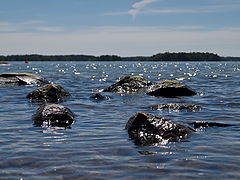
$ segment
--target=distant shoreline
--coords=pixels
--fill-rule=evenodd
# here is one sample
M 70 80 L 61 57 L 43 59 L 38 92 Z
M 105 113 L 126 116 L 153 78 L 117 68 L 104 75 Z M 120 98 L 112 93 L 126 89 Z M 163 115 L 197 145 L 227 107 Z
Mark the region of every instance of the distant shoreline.
M 155 55 L 147 57 L 147 56 L 122 57 L 115 55 L 103 55 L 99 56 L 87 55 L 40 55 L 36 54 L 24 55 L 18 55 L 0 56 L 0 62 L 19 61 L 154 61 L 158 62 L 175 61 L 180 61 L 178 62 L 185 61 L 240 61 L 240 57 L 222 57 L 216 54 L 207 52 L 192 52 L 188 53 L 184 52 L 172 53 L 167 52 L 163 53 L 159 53 Z

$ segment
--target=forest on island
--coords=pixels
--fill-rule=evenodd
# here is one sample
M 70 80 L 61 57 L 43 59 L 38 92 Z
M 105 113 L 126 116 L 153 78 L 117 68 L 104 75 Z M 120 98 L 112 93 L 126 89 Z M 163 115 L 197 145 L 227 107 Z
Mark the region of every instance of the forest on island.
M 143 56 L 125 57 L 121 57 L 116 55 L 103 55 L 99 56 L 87 55 L 40 55 L 36 54 L 26 55 L 18 55 L 0 56 L 0 61 L 240 61 L 240 57 L 222 57 L 216 54 L 207 52 L 189 52 L 191 53 L 182 52 L 174 53 L 167 52 L 163 53 L 159 53 L 152 56 L 147 57 Z

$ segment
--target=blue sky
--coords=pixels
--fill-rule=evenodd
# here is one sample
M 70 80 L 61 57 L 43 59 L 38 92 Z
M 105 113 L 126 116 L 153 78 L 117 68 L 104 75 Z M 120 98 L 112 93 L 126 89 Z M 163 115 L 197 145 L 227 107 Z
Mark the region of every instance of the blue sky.
M 0 0 L 0 55 L 25 54 L 89 54 L 94 55 L 113 54 L 123 56 L 149 56 L 161 52 L 191 52 L 195 51 L 202 52 L 211 52 L 216 53 L 222 56 L 240 56 L 240 0 Z

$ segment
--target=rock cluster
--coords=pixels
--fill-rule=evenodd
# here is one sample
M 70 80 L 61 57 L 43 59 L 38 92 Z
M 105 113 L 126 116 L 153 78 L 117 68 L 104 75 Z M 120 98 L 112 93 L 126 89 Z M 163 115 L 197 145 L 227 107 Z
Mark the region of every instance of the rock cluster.
M 196 92 L 189 87 L 183 83 L 175 80 L 162 80 L 158 82 L 154 83 L 152 83 L 148 80 L 142 77 L 135 76 L 135 77 L 126 76 L 122 78 L 117 82 L 108 87 L 108 88 L 104 89 L 104 91 L 116 93 L 126 93 L 130 94 L 135 93 L 145 93 L 149 95 L 156 96 L 168 97 L 185 96 L 192 96 L 197 94 Z
M 63 101 L 68 97 L 72 95 L 61 86 L 52 83 L 34 74 L 26 73 L 5 73 L 0 75 L 0 86 L 12 86 L 35 85 L 40 85 L 47 84 L 38 88 L 27 95 L 27 98 L 31 99 L 31 101 L 36 101 L 41 102 L 41 105 L 33 116 L 34 125 L 44 127 L 59 127 L 70 128 L 75 120 L 75 114 L 70 109 L 59 104 L 48 104 L 51 103 L 58 103 Z M 202 128 L 215 126 L 222 127 L 231 126 L 228 124 L 223 124 L 212 122 L 195 122 L 189 123 L 193 128 L 180 124 L 168 119 L 150 114 L 146 112 L 140 112 L 130 117 L 125 127 L 128 132 L 130 138 L 138 145 L 144 146 L 147 145 L 164 144 L 172 142 L 180 142 L 189 137 L 194 132 L 196 128 Z M 117 82 L 106 88 L 102 91 L 123 94 L 133 94 L 137 93 L 141 94 L 145 94 L 153 96 L 167 97 L 190 96 L 196 95 L 197 93 L 189 87 L 183 83 L 175 80 L 162 80 L 153 84 L 148 80 L 142 77 L 135 76 L 135 77 L 126 76 L 122 78 Z M 193 111 L 197 111 L 201 109 L 201 106 L 189 104 L 168 103 L 170 104 L 160 104 L 147 107 L 152 110 L 162 110 L 167 109 L 179 111 L 182 110 Z M 105 96 L 99 93 L 97 93 L 90 96 L 90 99 L 97 100 L 107 100 L 112 99 L 108 96 Z
M 212 126 L 225 127 L 230 125 L 212 122 L 197 122 L 187 123 L 193 127 L 190 127 L 177 123 L 173 121 L 144 112 L 139 112 L 132 116 L 128 121 L 125 128 L 127 129 L 130 138 L 138 145 L 144 146 L 147 145 L 163 144 L 171 142 L 180 142 L 185 139 L 189 137 L 195 130 L 193 130 L 197 128 L 214 127 Z M 181 82 L 174 80 L 160 80 L 159 82 L 153 83 L 142 77 L 133 77 L 127 76 L 122 78 L 117 82 L 113 84 L 104 90 L 105 91 L 114 93 L 129 94 L 137 93 L 160 97 L 173 98 L 183 96 L 192 96 L 197 94 L 196 92 L 185 84 Z M 193 104 L 169 103 L 167 104 L 161 104 L 150 106 L 149 105 L 148 109 L 155 110 L 164 110 L 166 109 L 176 111 L 181 111 L 183 110 L 192 112 L 201 110 L 203 107 Z
M 61 102 L 67 97 L 71 96 L 70 93 L 65 90 L 62 86 L 55 84 L 50 84 L 50 82 L 41 77 L 34 74 L 28 73 L 5 73 L 0 75 L 0 86 L 15 86 L 38 85 L 45 85 L 38 88 L 27 95 L 27 97 L 33 101 L 38 101 L 44 103 L 52 103 Z M 57 104 L 43 104 L 36 112 L 33 117 L 34 125 L 38 126 L 51 127 L 69 127 L 74 121 L 74 115 L 71 110 L 61 105 Z

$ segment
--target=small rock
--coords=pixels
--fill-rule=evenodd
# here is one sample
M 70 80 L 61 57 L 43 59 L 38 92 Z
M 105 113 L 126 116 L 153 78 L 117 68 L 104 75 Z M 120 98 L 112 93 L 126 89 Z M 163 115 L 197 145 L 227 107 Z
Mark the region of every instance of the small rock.
M 109 87 L 103 90 L 106 92 L 123 93 L 127 93 L 131 94 L 133 93 L 137 93 L 140 89 L 145 88 L 151 84 L 151 82 L 146 79 L 142 77 L 135 76 L 135 77 L 126 76 L 122 78 L 117 82 Z
M 64 98 L 71 96 L 71 94 L 65 90 L 62 86 L 55 84 L 47 84 L 47 85 L 40 87 L 27 95 L 27 99 L 28 98 L 32 100 L 36 100 L 39 101 L 55 103 L 53 102 L 60 102 L 64 101 Z
M 183 139 L 187 138 L 194 130 L 190 129 L 190 128 L 174 122 L 170 120 L 166 119 L 162 117 L 158 117 L 148 113 L 144 112 L 139 112 L 132 116 L 128 121 L 125 128 L 127 129 L 130 138 L 132 138 L 137 145 L 148 145 L 161 144 L 165 144 L 171 142 L 179 142 Z
M 196 95 L 196 92 L 183 83 L 175 80 L 162 80 L 158 82 L 153 84 L 148 87 L 147 94 L 154 96 L 170 97 L 183 96 L 189 96 Z
M 99 93 L 97 93 L 92 95 L 91 94 L 90 99 L 99 100 L 108 100 L 112 99 L 108 96 L 104 96 Z
M 70 109 L 58 104 L 45 104 L 40 107 L 33 116 L 34 124 L 35 126 L 48 127 L 66 127 L 68 128 L 73 124 L 75 116 L 73 112 Z

